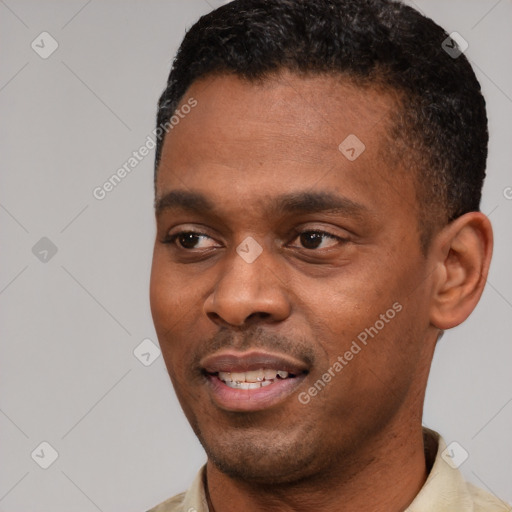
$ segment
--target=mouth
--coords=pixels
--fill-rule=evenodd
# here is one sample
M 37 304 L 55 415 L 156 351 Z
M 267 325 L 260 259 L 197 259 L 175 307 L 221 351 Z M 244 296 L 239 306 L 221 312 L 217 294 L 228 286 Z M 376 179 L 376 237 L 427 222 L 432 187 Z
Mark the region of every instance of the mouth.
M 206 379 L 211 397 L 215 404 L 222 409 L 230 411 L 251 411 L 262 410 L 276 405 L 291 395 L 305 378 L 309 371 L 308 365 L 303 362 L 281 355 L 259 352 L 240 353 L 234 352 L 223 352 L 208 357 L 201 361 L 202 372 Z
M 209 375 L 215 376 L 230 388 L 248 390 L 253 389 L 257 389 L 271 385 L 278 379 L 281 380 L 295 378 L 296 376 L 284 370 L 276 370 L 268 368 L 262 368 L 258 370 L 243 372 L 217 372 Z

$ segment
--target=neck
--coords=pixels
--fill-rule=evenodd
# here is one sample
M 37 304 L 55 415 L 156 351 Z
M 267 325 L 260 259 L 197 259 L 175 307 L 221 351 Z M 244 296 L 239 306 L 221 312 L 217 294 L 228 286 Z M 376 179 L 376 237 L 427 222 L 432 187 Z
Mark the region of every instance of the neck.
M 378 438 L 364 447 L 364 453 L 360 449 L 352 458 L 352 464 L 343 463 L 328 468 L 321 474 L 309 479 L 285 486 L 263 486 L 233 479 L 220 472 L 209 460 L 206 473 L 209 493 L 209 503 L 210 512 L 231 512 L 242 510 L 249 512 L 262 511 L 299 512 L 322 508 L 323 512 L 339 511 L 341 504 L 344 512 L 355 512 L 363 509 L 378 512 L 400 511 L 405 509 L 419 492 L 427 477 L 422 430 L 419 424 L 413 429 L 401 423 L 401 426 L 393 425 L 385 432 L 381 432 Z

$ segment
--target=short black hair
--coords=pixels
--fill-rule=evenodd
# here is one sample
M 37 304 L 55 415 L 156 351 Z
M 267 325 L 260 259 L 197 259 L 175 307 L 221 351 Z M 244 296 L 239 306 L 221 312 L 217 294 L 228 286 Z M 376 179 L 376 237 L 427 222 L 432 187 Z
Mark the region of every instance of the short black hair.
M 464 53 L 451 54 L 445 50 L 448 34 L 438 25 L 412 8 L 394 0 L 235 0 L 201 17 L 187 32 L 175 58 L 166 87 L 158 102 L 157 127 L 168 123 L 191 84 L 210 75 L 231 74 L 253 82 L 261 81 L 284 70 L 300 74 L 324 74 L 337 75 L 367 86 L 377 85 L 399 94 L 401 107 L 393 119 L 393 128 L 389 135 L 400 149 L 403 167 L 414 167 L 419 208 L 419 226 L 423 250 L 427 247 L 435 226 L 443 225 L 465 213 L 479 210 L 487 156 L 488 134 L 486 109 L 479 82 Z M 165 134 L 161 129 L 157 141 L 155 164 L 155 185 Z

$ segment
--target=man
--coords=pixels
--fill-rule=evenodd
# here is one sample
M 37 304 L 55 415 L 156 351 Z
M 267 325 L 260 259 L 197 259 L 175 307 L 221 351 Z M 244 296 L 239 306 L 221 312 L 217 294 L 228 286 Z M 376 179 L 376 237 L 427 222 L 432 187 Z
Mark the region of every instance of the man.
M 186 34 L 159 102 L 155 175 L 156 238 L 150 292 L 153 318 L 166 365 L 182 407 L 209 458 L 188 491 L 157 506 L 152 511 L 310 511 L 509 511 L 499 499 L 470 485 L 440 457 L 446 442 L 436 433 L 422 427 L 421 418 L 427 379 L 436 343 L 443 331 L 464 322 L 476 305 L 484 288 L 492 250 L 492 228 L 479 206 L 487 154 L 487 117 L 479 85 L 465 56 L 446 51 L 446 32 L 411 8 L 388 0 L 236 0 L 201 18 Z

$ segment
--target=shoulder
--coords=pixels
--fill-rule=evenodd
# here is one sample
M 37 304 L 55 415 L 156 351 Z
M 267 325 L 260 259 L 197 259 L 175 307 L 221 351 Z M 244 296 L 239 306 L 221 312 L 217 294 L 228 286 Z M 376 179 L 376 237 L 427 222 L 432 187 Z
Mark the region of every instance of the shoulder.
M 479 488 L 468 482 L 466 483 L 469 493 L 473 499 L 474 507 L 474 512 L 512 512 L 512 506 L 508 505 L 491 494 Z
M 155 507 L 146 512 L 181 512 L 183 503 L 186 493 L 184 492 L 166 500 Z
M 448 452 L 448 448 L 444 439 L 436 432 L 424 427 L 424 446 L 427 465 L 430 469 L 426 482 L 407 510 L 413 512 L 512 512 L 512 507 L 492 494 L 474 485 L 466 480 L 458 467 L 451 462 L 452 452 Z
M 208 508 L 206 505 L 206 499 L 203 485 L 206 466 L 204 465 L 197 473 L 190 487 L 187 491 L 174 496 L 161 503 L 146 512 L 208 512 Z

